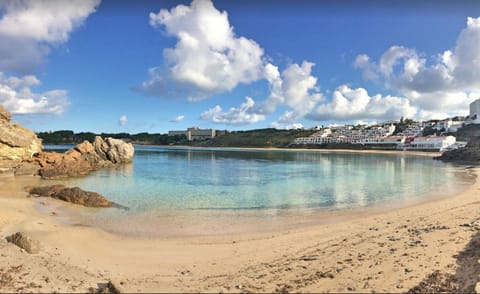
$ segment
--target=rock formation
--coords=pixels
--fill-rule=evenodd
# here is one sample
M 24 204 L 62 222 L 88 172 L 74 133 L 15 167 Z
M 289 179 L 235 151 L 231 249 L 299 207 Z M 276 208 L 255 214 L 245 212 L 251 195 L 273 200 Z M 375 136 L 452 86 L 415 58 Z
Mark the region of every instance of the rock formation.
M 87 141 L 85 141 L 64 153 L 46 152 L 42 152 L 42 147 L 41 140 L 31 131 L 11 122 L 11 113 L 6 110 L 0 104 L 0 172 L 13 172 L 17 175 L 39 175 L 45 179 L 49 179 L 83 175 L 99 168 L 112 166 L 119 164 L 131 163 L 134 153 L 133 145 L 118 139 L 109 138 L 103 139 L 97 136 L 93 144 Z
M 0 168 L 5 168 L 10 169 L 20 164 L 21 161 L 32 157 L 33 155 L 42 151 L 42 147 L 41 140 L 31 131 L 16 124 L 11 122 L 11 114 L 0 105 Z
M 446 151 L 440 156 L 435 158 L 444 161 L 452 162 L 456 162 L 468 164 L 480 164 L 480 137 L 470 137 L 466 147 L 454 150 Z
M 133 157 L 134 151 L 132 144 L 128 144 L 118 139 L 111 138 L 107 138 L 103 141 L 101 137 L 97 136 L 94 141 L 93 146 L 96 153 L 104 160 L 110 161 L 116 164 L 123 163 L 131 163 Z
M 29 253 L 31 254 L 38 253 L 40 250 L 40 243 L 36 240 L 34 240 L 29 237 L 23 233 L 22 232 L 18 232 L 14 234 L 6 237 L 6 240 L 11 243 L 23 249 Z
M 109 138 L 105 140 L 97 136 L 93 144 L 87 141 L 81 143 L 64 153 L 48 152 L 42 152 L 37 154 L 32 158 L 24 161 L 22 165 L 18 167 L 17 173 L 24 174 L 33 172 L 45 179 L 51 179 L 68 177 L 73 176 L 85 175 L 92 171 L 105 167 L 112 167 L 116 164 L 131 163 L 133 158 L 134 150 L 133 145 L 117 139 Z
M 39 187 L 27 188 L 29 193 L 32 195 L 42 197 L 49 197 L 61 200 L 75 204 L 77 204 L 89 207 L 108 207 L 117 206 L 112 202 L 110 201 L 103 196 L 95 192 L 85 191 L 77 187 L 70 188 L 63 185 L 54 185 L 50 186 L 41 186 Z

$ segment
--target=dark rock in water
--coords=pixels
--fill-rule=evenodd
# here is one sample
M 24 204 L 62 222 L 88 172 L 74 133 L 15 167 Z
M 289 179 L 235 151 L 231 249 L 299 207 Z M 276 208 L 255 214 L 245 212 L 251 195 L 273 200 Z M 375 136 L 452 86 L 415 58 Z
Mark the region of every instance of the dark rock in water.
M 29 193 L 32 195 L 36 195 L 46 197 L 50 197 L 68 202 L 85 206 L 90 207 L 111 207 L 113 206 L 120 207 L 119 205 L 115 204 L 107 199 L 103 196 L 95 192 L 85 191 L 77 187 L 69 188 L 62 185 L 53 185 L 51 186 L 44 186 L 29 188 Z
M 14 234 L 7 237 L 6 238 L 7 241 L 14 244 L 19 247 L 31 254 L 38 253 L 40 250 L 40 243 L 36 240 L 34 240 L 29 237 L 23 233 L 22 232 L 18 232 Z

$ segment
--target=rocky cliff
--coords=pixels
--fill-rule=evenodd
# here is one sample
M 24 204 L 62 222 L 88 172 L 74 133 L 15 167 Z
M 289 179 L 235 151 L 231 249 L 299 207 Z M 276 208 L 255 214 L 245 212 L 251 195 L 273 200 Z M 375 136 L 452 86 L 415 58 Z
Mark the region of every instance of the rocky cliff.
M 22 127 L 17 124 L 11 122 L 11 114 L 4 107 L 0 105 L 0 168 L 3 170 L 9 170 L 19 165 L 24 160 L 32 157 L 33 155 L 42 151 L 42 146 L 41 141 L 32 131 Z

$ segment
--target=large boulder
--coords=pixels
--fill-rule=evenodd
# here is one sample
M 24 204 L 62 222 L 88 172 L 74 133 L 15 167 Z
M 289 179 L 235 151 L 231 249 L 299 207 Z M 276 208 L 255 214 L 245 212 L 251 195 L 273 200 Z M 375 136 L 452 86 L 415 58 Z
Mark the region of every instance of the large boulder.
M 93 145 L 96 153 L 104 160 L 110 161 L 116 164 L 127 163 L 131 163 L 133 158 L 134 152 L 134 148 L 131 143 L 127 143 L 119 139 L 110 138 L 110 137 L 103 140 L 100 136 L 96 136 Z
M 42 186 L 38 187 L 28 188 L 28 192 L 32 195 L 43 197 L 49 197 L 72 203 L 81 205 L 89 207 L 111 207 L 115 204 L 110 201 L 103 196 L 95 192 L 85 191 L 77 187 L 70 188 L 63 185 L 54 185 L 50 186 Z
M 11 123 L 11 114 L 0 105 L 0 168 L 12 168 L 18 165 L 23 160 L 31 158 L 33 155 L 42 151 L 42 147 L 41 140 L 37 137 L 35 133 L 15 123 Z

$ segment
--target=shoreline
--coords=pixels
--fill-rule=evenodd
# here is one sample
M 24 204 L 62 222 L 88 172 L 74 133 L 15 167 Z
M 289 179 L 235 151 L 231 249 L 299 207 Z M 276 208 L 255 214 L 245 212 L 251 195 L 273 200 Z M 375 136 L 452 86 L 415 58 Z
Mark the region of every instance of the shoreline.
M 292 148 L 270 147 L 203 147 L 199 146 L 177 145 L 162 145 L 140 144 L 133 144 L 134 146 L 149 147 L 159 147 L 175 149 L 175 148 L 182 149 L 203 149 L 207 150 L 212 149 L 241 150 L 268 151 L 291 151 L 314 152 L 326 152 L 361 153 L 370 154 L 368 153 L 377 154 L 400 154 L 420 156 L 435 157 L 439 156 L 443 153 L 439 151 L 422 151 L 400 150 L 367 149 L 347 149 L 309 148 Z M 75 144 L 45 144 L 51 146 L 75 146 Z
M 280 151 L 293 152 L 297 151 L 306 152 L 318 152 L 325 153 L 329 152 L 350 153 L 379 154 L 406 155 L 420 156 L 435 157 L 439 156 L 443 153 L 435 151 L 420 151 L 398 150 L 367 149 L 360 150 L 358 149 L 331 149 L 297 148 L 290 148 L 268 147 L 205 147 L 195 146 L 177 145 L 173 146 L 167 145 L 134 145 L 134 146 L 157 147 L 161 147 L 175 149 L 175 148 L 182 149 L 196 149 L 211 150 L 222 149 L 235 151 L 236 150 L 241 151 L 241 150 L 264 151 Z
M 480 170 L 476 168 L 468 170 L 476 176 L 475 182 L 464 191 L 443 199 L 437 199 L 409 206 L 331 223 L 318 224 L 279 232 L 268 232 L 252 234 L 159 239 L 153 238 L 120 236 L 103 231 L 97 228 L 62 224 L 55 216 L 42 214 L 34 209 L 34 201 L 25 197 L 26 192 L 3 189 L 0 193 L 0 248 L 2 264 L 0 270 L 10 270 L 12 283 L 0 286 L 1 291 L 65 292 L 80 291 L 84 292 L 110 280 L 127 292 L 148 291 L 202 292 L 207 291 L 237 292 L 242 291 L 267 292 L 284 290 L 309 292 L 328 291 L 359 291 L 404 292 L 421 282 L 427 275 L 437 270 L 456 275 L 464 274 L 465 286 L 471 287 L 479 277 L 474 268 L 464 269 L 457 259 L 476 235 L 473 225 L 462 226 L 478 222 L 477 212 L 480 207 L 477 194 L 480 185 L 478 177 Z M 17 231 L 23 231 L 43 244 L 41 253 L 32 255 L 20 251 L 18 247 L 6 243 L 4 237 Z M 10 269 L 20 267 L 17 274 Z

